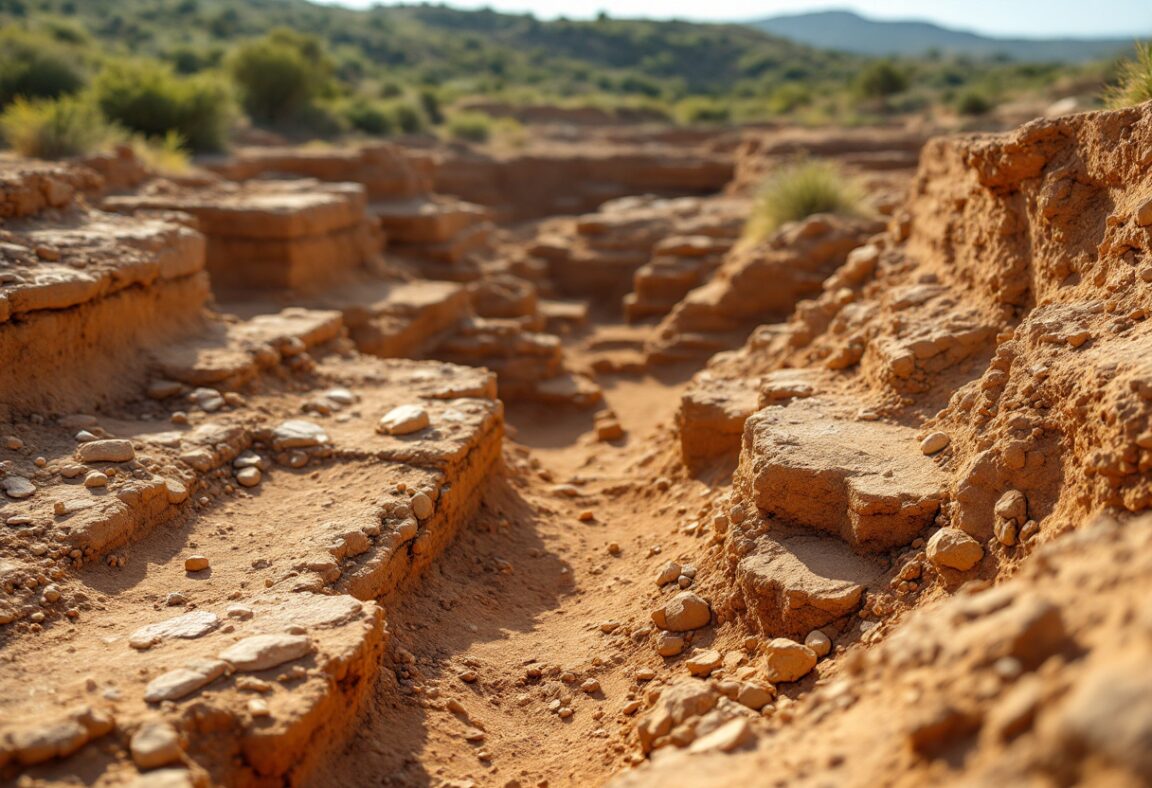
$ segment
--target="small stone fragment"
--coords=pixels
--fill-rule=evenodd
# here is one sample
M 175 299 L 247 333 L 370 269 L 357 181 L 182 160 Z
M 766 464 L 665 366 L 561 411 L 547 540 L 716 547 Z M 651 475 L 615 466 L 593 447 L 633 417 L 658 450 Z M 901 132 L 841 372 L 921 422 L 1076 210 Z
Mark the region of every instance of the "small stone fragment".
M 927 557 L 934 565 L 962 571 L 970 570 L 980 562 L 983 556 L 983 549 L 977 540 L 957 528 L 947 527 L 940 530 L 929 539 L 926 548 Z
M 786 638 L 776 638 L 765 644 L 766 678 L 771 682 L 776 683 L 796 681 L 806 675 L 817 665 L 817 654 L 807 646 Z
M 200 555 L 194 555 L 187 558 L 184 564 L 186 572 L 195 572 L 202 571 L 209 568 L 210 564 L 209 560 L 206 556 Z
M 652 618 L 655 624 L 662 629 L 673 632 L 683 632 L 698 629 L 708 625 L 711 619 L 711 610 L 707 601 L 690 591 L 685 591 L 676 595 L 665 605 L 652 613 Z
M 240 469 L 236 474 L 236 480 L 242 486 L 248 488 L 254 487 L 260 484 L 262 480 L 262 471 L 257 467 L 251 466 Z
M 27 498 L 36 493 L 36 486 L 29 480 L 23 477 L 17 476 L 10 476 L 5 478 L 0 483 L 8 497 L 19 500 Z
M 945 449 L 950 443 L 950 437 L 946 434 L 942 432 L 934 432 L 927 436 L 922 442 L 920 447 L 923 454 L 928 455 L 933 455 Z
M 719 752 L 731 752 L 752 741 L 755 736 L 746 718 L 738 717 L 725 723 L 715 730 L 699 738 L 690 745 L 689 752 L 694 753 Z
M 600 691 L 601 687 L 599 681 L 594 678 L 589 678 L 584 681 L 580 687 L 582 691 L 588 694 L 593 694 Z
M 825 633 L 820 630 L 814 630 L 806 636 L 804 645 L 811 649 L 819 658 L 825 657 L 831 652 L 832 646 L 831 641 Z
M 723 657 L 718 651 L 712 650 L 701 651 L 695 652 L 686 659 L 685 664 L 689 671 L 692 675 L 706 677 L 723 665 Z
M 305 635 L 276 634 L 250 636 L 219 653 L 219 658 L 228 662 L 238 671 L 254 672 L 265 670 L 302 657 L 310 653 L 312 647 L 311 640 Z
M 96 489 L 108 486 L 109 478 L 105 473 L 94 470 L 85 475 L 84 486 L 90 489 Z
M 434 506 L 430 497 L 424 493 L 418 493 L 411 498 L 410 503 L 413 514 L 420 520 L 425 520 L 432 516 L 434 510 Z
M 427 411 L 419 405 L 407 404 L 392 409 L 380 419 L 377 425 L 377 431 L 384 434 L 400 436 L 410 434 L 426 428 L 430 425 L 430 419 Z
M 660 656 L 669 657 L 675 656 L 681 653 L 685 647 L 685 641 L 683 637 L 676 635 L 666 634 L 661 637 L 657 647 L 657 652 Z
M 130 741 L 131 754 L 136 766 L 142 769 L 151 769 L 180 761 L 183 753 L 177 731 L 168 723 L 160 721 L 150 721 L 143 724 L 133 735 Z
M 656 579 L 657 586 L 663 586 L 676 580 L 681 575 L 681 567 L 677 562 L 669 561 L 661 567 L 660 571 Z
M 79 461 L 86 463 L 103 462 L 115 463 L 128 462 L 135 459 L 135 452 L 131 441 L 122 439 L 106 439 L 102 440 L 93 440 L 82 444 L 77 448 L 76 455 Z

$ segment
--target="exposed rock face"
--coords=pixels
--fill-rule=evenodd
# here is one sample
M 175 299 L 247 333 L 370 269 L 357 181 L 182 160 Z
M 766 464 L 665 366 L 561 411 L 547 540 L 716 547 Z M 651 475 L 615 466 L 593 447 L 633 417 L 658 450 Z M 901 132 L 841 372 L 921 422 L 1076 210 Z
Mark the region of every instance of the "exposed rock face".
M 814 398 L 762 409 L 747 420 L 738 486 L 761 511 L 784 522 L 835 534 L 859 550 L 884 550 L 908 544 L 932 520 L 940 506 L 947 478 L 936 465 L 918 451 L 914 430 L 880 422 L 849 421 L 838 416 L 828 402 Z
M 192 215 L 207 239 L 208 269 L 217 292 L 242 291 L 247 288 L 268 289 L 305 289 L 332 282 L 364 265 L 381 250 L 381 238 L 365 211 L 366 203 L 363 186 L 349 183 L 331 184 L 314 181 L 255 181 L 240 185 L 221 182 L 209 189 L 183 186 L 156 180 L 137 194 L 107 198 L 104 205 L 119 212 L 174 211 Z
M 5 267 L 0 276 L 0 368 L 21 370 L 20 376 L 0 376 L 0 417 L 12 410 L 65 409 L 98 402 L 101 398 L 125 394 L 144 372 L 142 351 L 195 331 L 208 296 L 203 235 L 167 221 L 109 215 L 73 202 L 79 190 L 98 189 L 102 181 L 88 168 L 22 163 L 0 165 L 0 218 L 6 218 Z M 36 217 L 38 210 L 64 211 L 65 221 Z
M 435 175 L 435 190 L 492 208 L 501 220 L 520 220 L 593 211 L 610 199 L 643 193 L 667 196 L 708 194 L 720 191 L 732 176 L 732 158 L 729 152 L 711 150 L 706 146 L 604 146 L 534 151 L 507 154 L 455 151 L 441 155 Z
M 737 345 L 756 324 L 773 319 L 783 320 L 801 299 L 819 293 L 824 280 L 843 263 L 847 255 L 880 227 L 876 222 L 819 215 L 784 228 L 763 243 L 736 246 L 710 281 L 688 293 L 661 323 L 656 339 L 648 351 L 653 362 L 665 362 L 696 358 Z

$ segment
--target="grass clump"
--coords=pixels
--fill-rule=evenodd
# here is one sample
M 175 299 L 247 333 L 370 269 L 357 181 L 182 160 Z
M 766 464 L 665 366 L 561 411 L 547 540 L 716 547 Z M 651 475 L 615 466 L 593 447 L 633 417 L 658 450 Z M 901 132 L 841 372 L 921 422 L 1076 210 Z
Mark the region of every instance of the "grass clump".
M 4 106 L 19 97 L 30 99 L 55 98 L 77 92 L 85 85 L 85 77 L 73 54 L 49 40 L 10 31 L 0 35 L 0 106 Z
M 788 222 L 797 221 L 818 213 L 830 213 L 842 215 L 859 215 L 862 211 L 863 196 L 857 184 L 833 162 L 812 160 L 787 165 L 767 179 L 761 189 L 746 227 L 746 236 L 756 240 L 762 239 Z
M 493 119 L 487 114 L 476 112 L 460 112 L 451 116 L 447 122 L 446 129 L 448 135 L 452 140 L 479 143 L 487 142 L 491 137 L 493 129 Z
M 1136 58 L 1121 63 L 1117 83 L 1108 89 L 1105 96 L 1106 103 L 1113 108 L 1121 108 L 1138 104 L 1152 100 L 1152 43 L 1141 43 L 1136 45 Z
M 11 148 L 27 158 L 58 159 L 87 154 L 106 148 L 123 137 L 122 131 L 107 122 L 98 108 L 90 102 L 76 97 L 67 96 L 56 99 L 31 100 L 18 98 L 9 104 L 0 116 L 0 134 Z
M 114 61 L 106 66 L 94 82 L 92 89 L 97 103 L 107 119 L 127 130 L 151 139 L 162 140 L 172 133 L 179 135 L 187 148 L 196 152 L 221 150 L 226 146 L 227 136 L 233 115 L 231 95 L 227 84 L 214 75 L 207 73 L 189 77 L 179 76 L 164 64 L 152 61 Z

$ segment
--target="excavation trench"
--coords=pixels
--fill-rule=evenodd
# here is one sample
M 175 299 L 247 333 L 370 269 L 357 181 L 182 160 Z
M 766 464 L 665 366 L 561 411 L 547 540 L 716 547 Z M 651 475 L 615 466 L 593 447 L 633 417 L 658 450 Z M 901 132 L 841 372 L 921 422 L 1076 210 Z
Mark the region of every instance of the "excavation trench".
M 346 785 L 350 768 L 365 785 L 471 784 L 596 785 L 632 761 L 630 705 L 644 694 L 636 672 L 666 673 L 668 666 L 647 641 L 656 567 L 678 554 L 688 558 L 691 538 L 679 533 L 680 515 L 712 487 L 680 478 L 671 489 L 656 480 L 679 464 L 668 436 L 691 368 L 685 365 L 659 374 L 601 376 L 606 406 L 617 414 L 626 436 L 614 441 L 596 441 L 592 412 L 514 402 L 507 410 L 506 466 L 488 482 L 481 511 L 432 568 L 386 612 L 391 637 L 388 664 L 346 746 L 317 767 L 317 784 Z M 712 637 L 702 634 L 695 642 L 704 647 Z

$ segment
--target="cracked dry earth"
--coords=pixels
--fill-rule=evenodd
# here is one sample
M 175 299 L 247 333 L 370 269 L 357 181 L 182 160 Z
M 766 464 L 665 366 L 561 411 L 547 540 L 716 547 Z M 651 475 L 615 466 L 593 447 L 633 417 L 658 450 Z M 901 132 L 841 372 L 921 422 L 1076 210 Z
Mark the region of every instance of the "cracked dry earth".
M 890 130 L 748 132 L 679 141 L 659 134 L 513 155 L 379 146 L 245 149 L 181 178 L 150 173 L 129 151 L 62 164 L 3 159 L 0 172 L 0 781 L 16 785 L 262 786 L 1067 785 L 1136 786 L 1152 784 L 1152 616 L 1152 331 L 1152 106 L 1033 122 L 1007 134 L 929 139 Z M 811 216 L 759 241 L 740 237 L 754 182 L 801 149 L 838 160 L 868 187 L 868 217 Z M 572 202 L 544 194 L 525 175 L 545 162 L 570 178 Z

